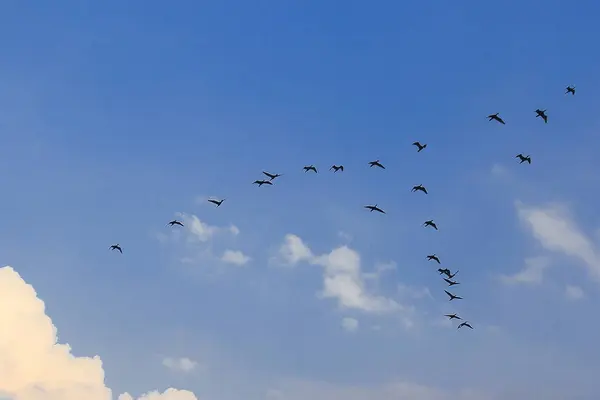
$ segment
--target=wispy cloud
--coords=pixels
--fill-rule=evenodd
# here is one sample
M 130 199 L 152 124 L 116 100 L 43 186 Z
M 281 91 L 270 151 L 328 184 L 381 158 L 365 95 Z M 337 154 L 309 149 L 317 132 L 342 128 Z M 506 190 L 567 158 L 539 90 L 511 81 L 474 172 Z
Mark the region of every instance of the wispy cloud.
M 342 319 L 342 323 L 341 324 L 343 329 L 349 332 L 354 332 L 358 330 L 359 325 L 359 321 L 354 318 L 346 317 Z
M 550 265 L 550 258 L 541 256 L 540 257 L 526 258 L 524 268 L 520 271 L 512 275 L 501 275 L 500 278 L 503 283 L 510 284 L 540 284 L 543 280 L 543 273 Z
M 583 289 L 580 287 L 571 285 L 567 285 L 565 289 L 565 295 L 567 299 L 572 300 L 579 300 L 583 298 L 585 294 L 584 293 Z
M 228 263 L 233 264 L 238 266 L 242 266 L 248 263 L 251 258 L 240 251 L 229 250 L 225 250 L 221 258 L 222 261 Z
M 186 373 L 190 372 L 194 370 L 198 367 L 198 362 L 190 359 L 186 357 L 178 358 L 167 357 L 162 360 L 163 367 L 164 366 L 172 371 Z

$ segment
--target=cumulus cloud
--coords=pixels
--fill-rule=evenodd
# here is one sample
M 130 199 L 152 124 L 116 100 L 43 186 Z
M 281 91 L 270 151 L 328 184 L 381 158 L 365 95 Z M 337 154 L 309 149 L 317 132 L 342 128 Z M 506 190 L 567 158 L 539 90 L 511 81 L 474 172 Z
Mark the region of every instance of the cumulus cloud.
M 584 296 L 584 292 L 582 288 L 577 286 L 567 285 L 565 289 L 565 296 L 570 300 L 578 300 L 583 298 Z
M 342 319 L 342 323 L 341 324 L 343 329 L 350 332 L 356 332 L 359 326 L 359 321 L 356 319 L 348 317 L 346 317 Z
M 540 244 L 549 251 L 560 252 L 571 257 L 579 259 L 594 278 L 600 279 L 600 257 L 594 244 L 586 234 L 581 231 L 581 230 L 573 220 L 569 211 L 565 206 L 556 204 L 540 207 L 527 206 L 520 202 L 516 202 L 516 206 L 519 218 L 526 224 Z
M 178 372 L 183 372 L 185 373 L 190 372 L 198 366 L 198 362 L 197 362 L 186 357 L 179 358 L 165 357 L 162 362 L 163 366 L 173 371 Z
M 309 260 L 313 258 L 313 255 L 311 251 L 298 236 L 291 234 L 287 234 L 284 238 L 284 242 L 281 246 L 279 250 L 279 255 L 284 263 L 288 265 L 294 265 L 299 262 Z
M 550 264 L 549 258 L 545 257 L 526 258 L 524 268 L 520 271 L 512 275 L 501 275 L 500 277 L 501 281 L 507 284 L 540 284 L 543 279 L 543 274 Z
M 70 345 L 57 343 L 57 330 L 45 312 L 45 303 L 38 298 L 33 287 L 25 282 L 17 272 L 11 267 L 0 268 L 0 347 L 0 393 L 6 394 L 11 400 L 112 400 L 111 390 L 104 383 L 105 375 L 100 357 L 77 357 L 72 354 Z M 139 399 L 170 400 L 198 400 L 191 392 L 170 389 L 162 393 L 149 393 Z M 120 395 L 119 400 L 133 400 L 129 394 Z
M 250 261 L 250 257 L 246 255 L 240 251 L 226 250 L 223 254 L 221 258 L 222 261 L 228 263 L 240 266 L 242 266 L 246 264 Z
M 229 233 L 235 236 L 239 235 L 240 231 L 235 225 L 231 225 L 228 227 L 219 227 L 210 225 L 200 220 L 196 215 L 183 213 L 179 213 L 184 223 L 184 228 L 189 233 L 188 240 L 193 241 L 208 242 L 214 235 L 221 233 Z

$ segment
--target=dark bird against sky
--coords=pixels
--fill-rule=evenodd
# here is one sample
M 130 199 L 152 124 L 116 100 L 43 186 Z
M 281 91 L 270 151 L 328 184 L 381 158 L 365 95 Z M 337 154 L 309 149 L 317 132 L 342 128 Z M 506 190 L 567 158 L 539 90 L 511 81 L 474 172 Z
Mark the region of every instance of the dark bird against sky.
M 417 146 L 418 149 L 417 152 L 421 152 L 423 150 L 427 147 L 427 144 L 422 144 L 418 141 L 416 141 L 412 143 L 412 145 Z
M 271 181 L 278 177 L 282 176 L 282 174 L 277 174 L 279 173 L 274 174 L 264 171 L 262 171 L 263 174 L 270 178 Z
M 308 166 L 304 166 L 303 168 L 305 172 L 311 171 L 311 170 L 315 172 L 316 173 L 318 172 L 315 166 L 314 165 L 310 165 Z
M 379 208 L 377 204 L 373 205 L 367 205 L 363 207 L 366 208 L 370 210 L 370 212 L 376 211 L 381 213 L 385 214 L 385 211 L 380 208 Z
M 544 110 L 536 109 L 536 118 L 539 117 L 541 117 L 544 121 L 546 123 L 548 122 L 548 118 L 546 114 L 546 111 L 548 110 Z
M 340 171 L 344 172 L 344 167 L 343 165 L 339 165 L 339 166 L 334 164 L 330 169 L 330 170 L 334 170 L 334 173 Z
M 519 158 L 520 160 L 520 164 L 524 163 L 525 162 L 529 162 L 527 163 L 531 164 L 531 159 L 529 155 L 528 156 L 524 156 L 524 155 L 520 153 L 521 154 L 516 155 L 515 158 Z
M 462 297 L 457 296 L 453 294 L 446 290 L 444 290 L 445 292 L 449 297 L 449 301 L 451 301 L 455 299 L 462 299 Z
M 216 205 L 216 207 L 218 207 L 226 200 L 224 199 L 218 200 L 214 199 L 210 199 L 207 201 Z
M 181 222 L 177 220 L 173 220 L 171 221 L 166 225 L 172 226 L 177 225 L 178 225 L 182 227 L 185 225 Z
M 435 261 L 439 264 L 441 264 L 440 259 L 435 255 L 437 254 L 430 254 L 432 255 L 428 255 L 427 258 L 430 261 Z
M 253 184 L 257 184 L 259 187 L 263 185 L 272 185 L 274 184 L 270 181 L 264 180 L 257 180 L 253 182 Z
M 499 113 L 495 113 L 497 114 L 488 115 L 488 117 L 487 117 L 489 121 L 495 120 L 500 123 L 502 124 L 506 124 L 505 123 L 503 119 L 499 117 Z
M 109 247 L 110 250 L 116 250 L 120 252 L 122 255 L 122 249 L 119 244 L 114 244 Z
M 374 167 L 374 166 L 378 167 L 382 169 L 386 169 L 385 168 L 380 162 L 380 160 L 377 160 L 369 162 L 370 167 Z
M 437 226 L 434 222 L 433 220 L 428 220 L 423 223 L 423 226 L 427 227 L 429 226 L 435 229 L 436 230 L 438 230 Z

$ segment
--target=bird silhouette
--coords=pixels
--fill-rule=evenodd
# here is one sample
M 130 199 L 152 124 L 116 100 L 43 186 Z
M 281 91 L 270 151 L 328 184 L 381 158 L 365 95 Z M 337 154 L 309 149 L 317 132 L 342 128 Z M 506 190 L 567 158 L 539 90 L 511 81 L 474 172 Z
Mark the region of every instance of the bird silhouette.
M 253 184 L 257 184 L 259 187 L 266 184 L 267 185 L 272 185 L 274 184 L 270 181 L 264 180 L 257 180 L 253 182 Z
M 316 173 L 318 172 L 315 166 L 314 168 L 314 165 L 311 165 L 309 166 L 304 166 L 303 168 L 305 172 L 307 172 L 311 170 L 315 172 Z
M 433 255 L 428 255 L 427 258 L 429 261 L 435 261 L 439 264 L 441 264 L 441 263 L 439 259 L 436 255 L 437 254 L 431 254 Z
M 451 272 L 449 269 L 445 269 L 439 268 L 438 271 L 440 275 L 444 274 L 448 276 L 450 276 Z
M 378 167 L 382 169 L 386 169 L 385 168 L 380 162 L 380 160 L 377 160 L 369 162 L 370 167 L 374 167 L 374 166 Z
M 418 149 L 417 152 L 421 152 L 423 150 L 427 147 L 427 144 L 422 144 L 418 141 L 416 141 L 412 143 L 412 145 L 417 146 Z
M 177 225 L 178 225 L 182 227 L 185 225 L 181 222 L 177 220 L 173 220 L 171 221 L 166 225 L 172 226 Z
M 473 327 L 467 322 L 469 321 L 466 321 L 458 325 L 457 329 L 459 329 L 464 326 L 469 327 L 467 328 L 473 329 Z
M 278 177 L 282 176 L 284 174 L 277 174 L 279 173 L 274 174 L 264 171 L 262 171 L 263 174 L 270 178 L 271 181 Z
M 460 271 L 458 270 L 453 274 L 448 270 L 447 270 L 448 272 L 447 277 L 448 275 L 448 279 L 453 279 L 455 275 Z
M 457 296 L 453 294 L 446 290 L 444 290 L 446 294 L 450 297 L 449 301 L 451 301 L 455 299 L 462 299 L 462 297 Z
M 364 206 L 364 208 L 370 209 L 370 212 L 376 211 L 382 213 L 382 214 L 386 214 L 386 212 L 380 208 L 379 208 L 377 204 L 373 205 L 368 205 Z
M 575 87 L 573 86 L 568 86 L 566 89 L 565 94 L 572 93 L 570 94 L 575 95 Z
M 447 282 L 449 286 L 452 286 L 460 284 L 460 283 L 450 280 L 452 279 L 444 278 L 445 279 L 443 280 Z
M 503 124 L 505 124 L 505 121 L 501 118 L 499 117 L 499 113 L 495 113 L 497 114 L 488 115 L 488 117 L 487 117 L 489 121 L 495 120 L 500 123 Z
M 445 316 L 449 318 L 450 320 L 455 319 L 461 320 L 462 318 L 458 316 L 454 313 L 455 314 L 446 314 Z
M 334 173 L 340 171 L 344 172 L 344 166 L 342 165 L 337 166 L 337 164 L 336 166 L 335 164 L 331 166 L 330 170 L 334 170 Z
M 425 187 L 421 184 L 414 186 L 413 185 L 412 192 L 421 191 L 425 193 L 426 194 L 428 194 L 428 192 Z
M 425 227 L 429 226 L 435 229 L 436 230 L 438 230 L 437 226 L 434 222 L 433 220 L 428 220 L 423 223 L 423 227 L 424 225 Z
M 226 200 L 224 199 L 219 200 L 213 199 L 209 199 L 208 202 L 210 202 L 216 205 L 216 207 L 218 207 Z
M 516 155 L 515 158 L 519 158 L 520 160 L 520 164 L 522 164 L 524 162 L 529 162 L 527 163 L 531 164 L 531 159 L 529 155 L 527 156 L 523 156 L 523 154 L 519 153 L 521 154 Z
M 109 247 L 110 250 L 118 250 L 121 254 L 123 253 L 122 249 L 119 244 L 114 244 Z
M 544 121 L 546 123 L 548 122 L 548 118 L 546 114 L 546 111 L 548 110 L 544 110 L 536 109 L 536 118 L 539 117 L 541 117 Z

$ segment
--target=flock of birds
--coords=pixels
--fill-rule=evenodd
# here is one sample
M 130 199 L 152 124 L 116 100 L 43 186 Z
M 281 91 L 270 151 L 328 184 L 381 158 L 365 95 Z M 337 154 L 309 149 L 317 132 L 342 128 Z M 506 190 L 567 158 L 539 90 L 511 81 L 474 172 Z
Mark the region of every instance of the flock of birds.
M 443 280 L 448 284 L 447 288 L 461 284 L 453 279 L 459 271 L 452 273 L 450 269 L 446 268 L 438 268 L 439 275 L 444 275 Z M 252 182 L 260 187 L 264 185 L 273 185 L 273 181 L 284 174 L 272 173 L 263 170 L 262 173 L 267 179 L 258 179 Z M 472 325 L 455 313 L 443 315 L 450 320 L 455 320 L 463 321 L 457 326 L 457 330 L 463 327 L 473 329 Z M 542 118 L 543 122 L 548 124 L 547 110 L 535 109 L 536 117 Z M 363 207 L 371 212 L 377 212 L 383 214 L 387 213 L 376 204 L 372 205 L 366 205 Z M 499 112 L 487 116 L 489 121 L 496 121 L 501 124 L 505 125 L 505 121 L 499 116 Z M 519 159 L 521 164 L 525 162 L 531 165 L 531 159 L 530 155 L 524 156 L 521 152 L 514 157 Z M 424 185 L 420 184 L 413 186 L 411 191 L 416 192 L 420 191 L 427 195 L 428 192 Z M 387 169 L 379 160 L 375 160 L 368 163 L 370 168 L 376 167 L 382 169 Z M 411 144 L 417 148 L 417 152 L 421 152 L 427 148 L 427 144 L 421 144 L 418 140 Z M 434 220 L 428 220 L 423 223 L 423 227 L 431 227 L 437 231 L 438 228 Z M 444 290 L 450 301 L 457 300 L 462 300 L 463 298 L 448 291 Z M 219 208 L 225 200 L 224 198 L 219 200 L 213 198 L 206 200 Z M 314 173 L 319 173 L 317 169 L 313 164 L 302 167 L 305 173 L 311 171 Z M 335 173 L 344 171 L 344 166 L 333 164 L 329 170 Z M 176 226 L 184 227 L 184 222 L 174 219 L 167 223 L 168 226 Z M 427 260 L 436 262 L 441 265 L 440 259 L 435 253 L 426 256 Z M 122 254 L 123 250 L 119 244 L 110 245 L 110 250 L 117 251 Z M 575 86 L 567 86 L 565 94 L 575 95 Z

